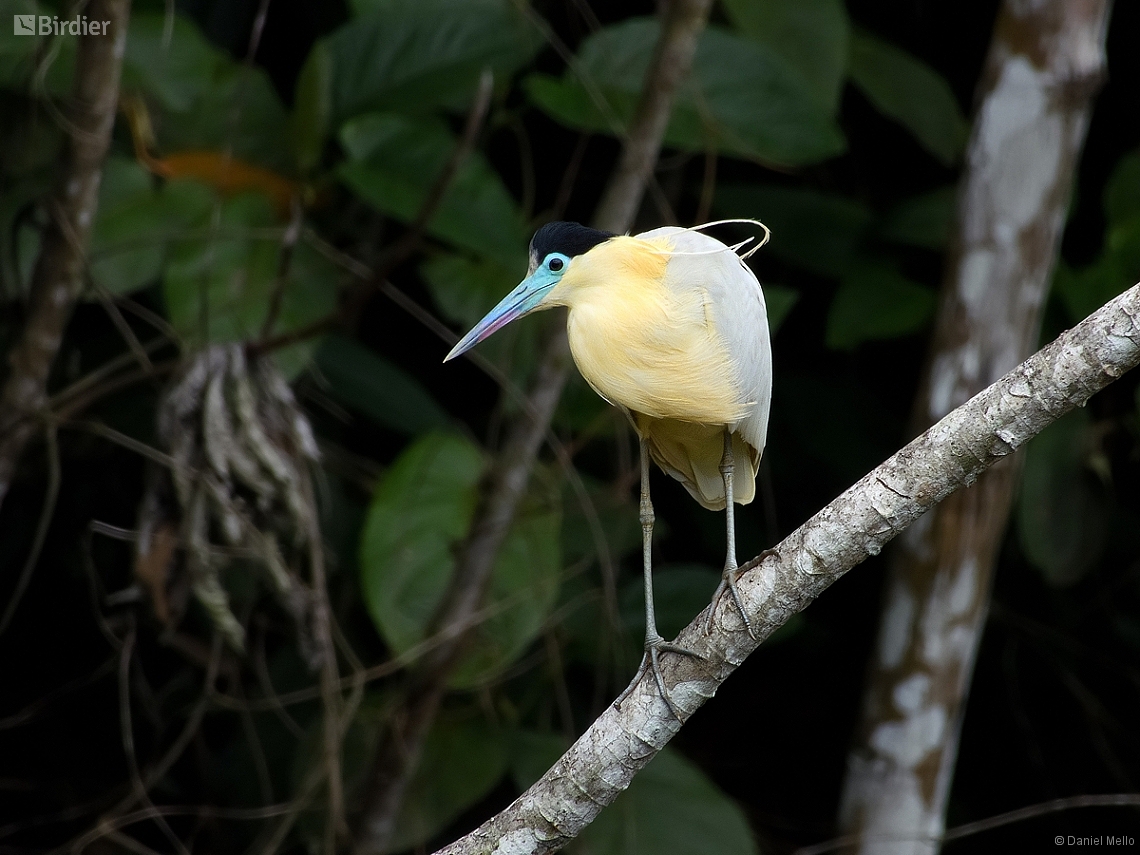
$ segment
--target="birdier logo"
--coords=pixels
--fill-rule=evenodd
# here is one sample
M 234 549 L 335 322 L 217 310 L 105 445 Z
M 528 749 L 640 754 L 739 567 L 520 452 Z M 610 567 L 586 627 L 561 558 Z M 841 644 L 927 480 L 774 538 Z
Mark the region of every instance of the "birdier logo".
M 90 21 L 84 16 L 77 14 L 74 19 L 61 19 L 57 16 L 26 14 L 16 14 L 14 18 L 14 35 L 41 35 L 106 36 L 110 21 Z

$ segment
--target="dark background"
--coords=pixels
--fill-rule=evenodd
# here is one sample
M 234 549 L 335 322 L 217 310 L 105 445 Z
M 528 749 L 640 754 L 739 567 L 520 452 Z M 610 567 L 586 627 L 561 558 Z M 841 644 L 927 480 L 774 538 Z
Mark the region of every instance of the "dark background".
M 1052 588 L 1023 556 L 1011 531 L 1003 552 L 964 723 L 948 821 L 950 827 L 1060 796 L 1136 790 L 1140 770 L 1140 566 L 1130 532 L 1137 519 L 1136 376 L 1127 376 L 1089 403 L 1110 471 L 1112 545 L 1094 569 L 1072 587 Z M 88 553 L 109 592 L 130 585 L 128 547 L 96 539 L 89 553 L 82 545 L 91 518 L 131 528 L 144 483 L 144 466 L 137 456 L 81 433 L 61 432 L 62 491 L 39 567 L 0 648 L 0 852 L 44 851 L 82 829 L 90 806 L 125 778 L 114 655 L 101 635 L 84 555 Z M 783 852 L 832 836 L 847 747 L 859 708 L 865 664 L 876 630 L 884 559 L 877 557 L 839 581 L 803 614 L 792 633 L 758 651 L 678 736 L 676 744 L 744 807 L 763 852 Z M 758 501 L 737 515 L 742 559 L 780 539 L 907 439 L 907 420 L 926 352 L 924 334 L 867 343 L 848 353 L 823 346 L 824 324 L 836 283 L 760 255 L 757 273 L 796 286 L 800 299 L 774 339 L 775 385 L 766 469 L 774 501 Z M 739 161 L 722 161 L 718 177 L 812 186 L 863 200 L 878 211 L 955 179 L 956 169 L 942 167 L 849 85 L 838 113 L 850 150 L 825 164 L 782 175 Z M 1108 38 L 1109 75 L 1096 103 L 1063 245 L 1063 258 L 1078 267 L 1097 256 L 1105 231 L 1100 195 L 1116 162 L 1139 144 L 1140 6 L 1123 1 L 1115 7 Z M 998 3 L 849 0 L 852 22 L 914 53 L 946 77 L 968 115 Z M 468 363 L 439 365 L 446 346 L 380 295 L 369 300 L 357 328 L 360 340 L 418 378 L 456 419 L 485 436 L 499 395 L 494 384 Z M 347 13 L 341 4 L 274 0 L 257 56 L 287 104 L 303 59 L 314 39 L 340 25 Z M 1118 808 L 1048 815 L 946 844 L 949 852 L 1039 851 L 1058 834 L 1140 834 L 1140 813 Z M 659 541 L 658 561 L 717 564 L 722 547 L 722 517 L 700 510 L 675 483 L 654 475 L 654 499 L 666 533 Z M 47 473 L 41 445 L 30 449 L 0 516 L 0 598 L 19 573 L 39 515 Z M 213 715 L 155 797 L 191 803 L 215 800 L 226 785 L 205 774 L 240 724 Z M 536 110 L 518 105 L 534 149 L 536 210 L 551 206 L 578 138 Z M 246 0 L 178 3 L 217 44 L 243 57 L 257 4 Z M 349 451 L 384 467 L 401 451 L 403 438 L 358 418 L 342 425 L 315 411 L 316 423 Z M 197 691 L 183 658 L 146 640 L 157 630 L 140 608 L 138 662 L 151 684 L 173 693 Z M 619 149 L 615 140 L 591 137 L 566 215 L 588 221 Z M 589 32 L 573 3 L 539 2 L 536 7 L 572 48 Z M 97 304 L 79 309 L 68 337 L 95 349 L 115 339 Z M 486 155 L 511 185 L 519 152 L 512 133 L 492 128 L 485 138 Z M 942 274 L 939 254 L 917 249 L 902 253 L 907 275 L 936 288 Z M 506 782 L 439 838 L 450 839 L 514 797 Z M 358 610 L 345 620 L 368 662 L 383 659 L 384 649 Z M 612 2 L 592 8 L 602 24 L 655 12 L 651 3 Z M 684 188 L 699 187 L 702 162 L 665 153 L 661 181 L 680 169 Z M 589 447 L 577 461 L 584 471 L 602 479 L 613 476 L 613 451 Z M 394 271 L 393 280 L 421 304 L 432 302 L 412 263 Z M 158 394 L 157 385 L 101 404 L 150 411 Z M 137 727 L 139 756 L 174 735 L 160 728 Z M 1043 342 L 1069 323 L 1052 302 L 1044 322 Z M 682 221 L 693 215 L 697 198 L 684 189 L 675 202 Z M 538 69 L 560 74 L 562 61 L 548 48 L 537 61 Z M 341 600 L 352 597 L 355 582 L 334 579 Z M 625 560 L 622 579 L 635 579 L 636 561 Z M 648 205 L 641 215 L 648 228 L 656 214 Z

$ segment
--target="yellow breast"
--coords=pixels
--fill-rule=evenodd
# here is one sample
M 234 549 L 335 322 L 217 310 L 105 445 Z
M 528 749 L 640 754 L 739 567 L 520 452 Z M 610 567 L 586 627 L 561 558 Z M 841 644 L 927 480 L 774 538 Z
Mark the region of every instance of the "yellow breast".
M 568 333 L 573 356 L 582 376 L 608 401 L 654 418 L 710 425 L 731 425 L 746 415 L 752 403 L 741 400 L 732 363 L 710 313 L 707 293 L 700 283 L 680 283 L 668 281 L 669 242 L 665 239 L 647 240 L 619 236 L 574 259 L 548 301 L 552 304 L 569 306 Z

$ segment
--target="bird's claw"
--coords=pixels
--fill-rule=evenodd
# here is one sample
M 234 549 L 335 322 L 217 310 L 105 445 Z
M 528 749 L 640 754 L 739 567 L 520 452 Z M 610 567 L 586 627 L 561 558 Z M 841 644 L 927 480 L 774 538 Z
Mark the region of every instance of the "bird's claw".
M 741 573 L 740 569 L 736 567 L 726 567 L 705 618 L 705 635 L 711 635 L 713 616 L 725 591 L 729 591 L 751 639 L 758 640 L 754 628 L 740 598 L 737 581 Z M 778 554 L 775 549 L 765 549 L 759 556 L 746 564 L 747 569 L 759 566 L 767 557 Z
M 670 698 L 660 671 L 659 658 L 660 653 L 673 653 L 704 660 L 702 655 L 694 651 L 667 641 L 659 636 L 655 639 L 647 639 L 642 660 L 636 673 L 628 686 L 614 702 L 614 707 L 619 707 L 639 682 L 647 670 L 651 670 L 659 692 L 672 714 L 678 721 L 683 723 L 680 710 Z
M 705 618 L 705 635 L 711 635 L 713 616 L 726 590 L 729 592 L 750 637 L 755 641 L 756 637 L 754 629 L 741 600 L 736 580 L 739 572 L 737 568 L 731 567 L 724 570 L 721 580 L 715 592 Z

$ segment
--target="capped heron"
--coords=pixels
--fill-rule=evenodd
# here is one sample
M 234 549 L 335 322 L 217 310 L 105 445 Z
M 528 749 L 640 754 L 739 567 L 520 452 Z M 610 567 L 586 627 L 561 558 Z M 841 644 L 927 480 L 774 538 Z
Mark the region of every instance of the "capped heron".
M 645 654 L 632 687 L 649 667 L 664 701 L 679 719 L 678 710 L 666 692 L 657 661 L 661 652 L 698 655 L 663 639 L 656 628 L 651 576 L 651 539 L 654 517 L 649 488 L 649 458 L 676 480 L 706 509 L 726 509 L 727 549 L 722 578 L 706 617 L 706 632 L 720 598 L 728 590 L 750 635 L 754 632 L 738 594 L 733 504 L 748 504 L 754 499 L 757 468 L 765 445 L 771 393 L 771 352 L 764 295 L 753 272 L 736 252 L 743 244 L 731 247 L 693 228 L 663 227 L 632 236 L 622 236 L 567 222 L 551 222 L 538 230 L 531 241 L 528 276 L 455 345 L 444 361 L 457 357 L 510 322 L 531 312 L 557 306 L 568 307 L 567 331 L 572 354 L 580 373 L 597 393 L 626 414 L 639 437 L 646 625 Z

